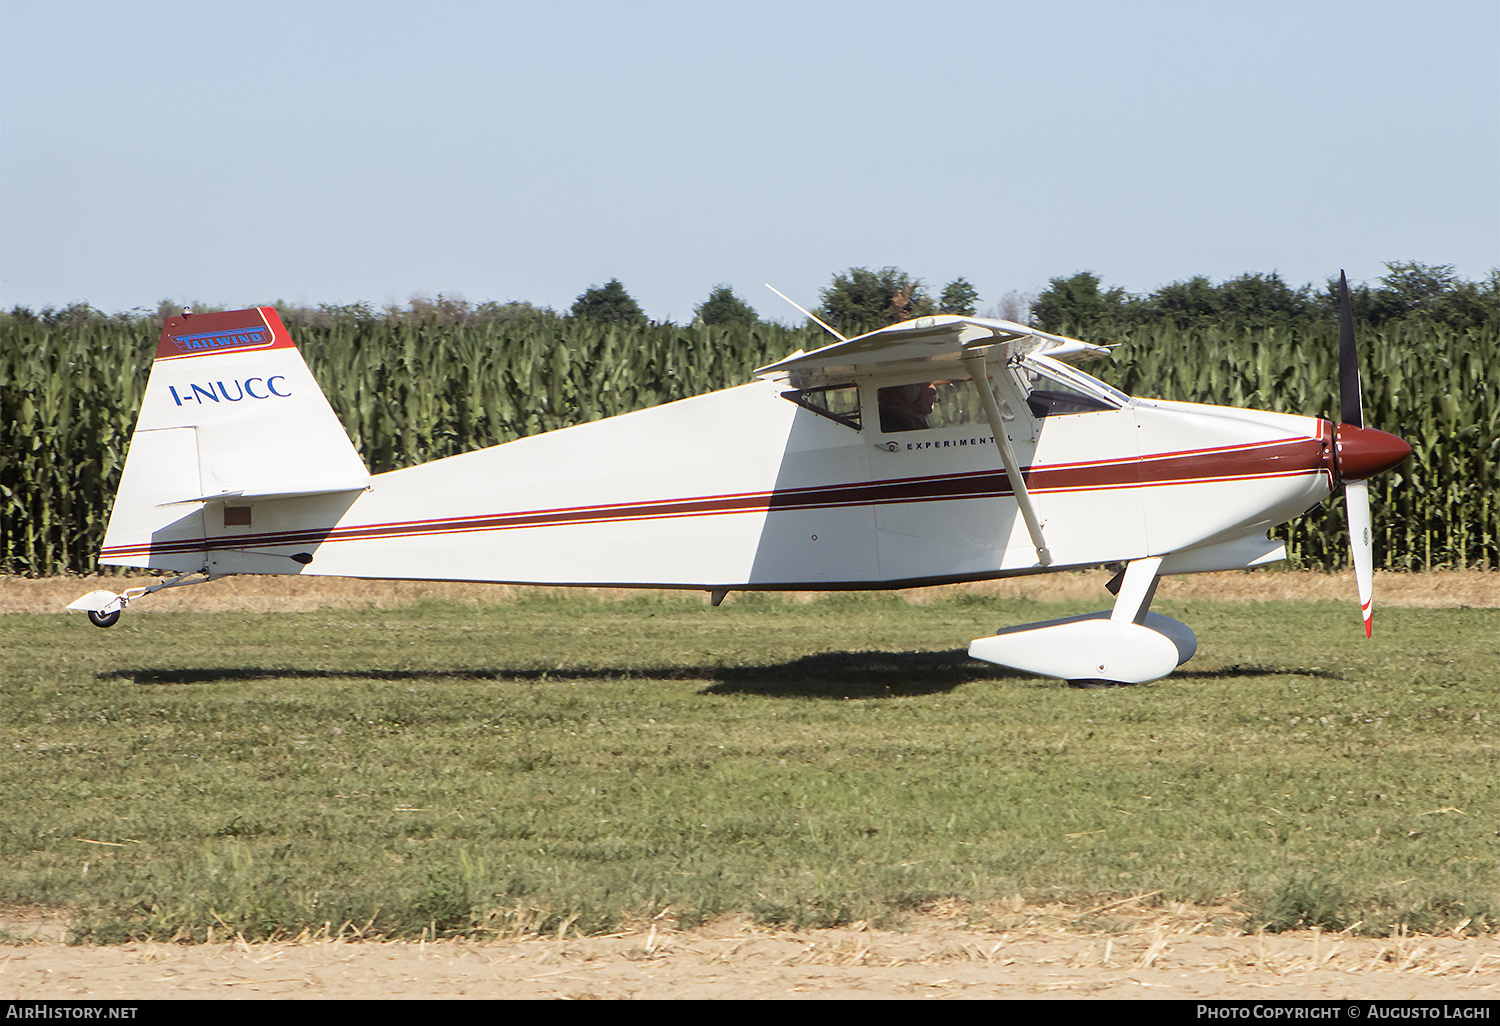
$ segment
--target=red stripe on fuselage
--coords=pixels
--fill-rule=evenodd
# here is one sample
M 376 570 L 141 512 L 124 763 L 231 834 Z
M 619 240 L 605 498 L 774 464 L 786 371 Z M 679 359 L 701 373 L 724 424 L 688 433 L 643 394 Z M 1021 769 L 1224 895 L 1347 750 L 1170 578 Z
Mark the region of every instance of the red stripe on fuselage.
M 101 553 L 102 558 L 159 554 L 410 538 L 478 532 L 735 514 L 748 514 L 985 498 L 1003 498 L 1013 494 L 1004 471 L 975 472 L 701 497 L 608 504 L 350 526 L 111 547 Z M 1314 438 L 1296 439 L 1122 459 L 1022 468 L 1029 492 L 1037 494 L 1169 486 L 1237 480 L 1253 480 L 1327 473 L 1324 442 Z

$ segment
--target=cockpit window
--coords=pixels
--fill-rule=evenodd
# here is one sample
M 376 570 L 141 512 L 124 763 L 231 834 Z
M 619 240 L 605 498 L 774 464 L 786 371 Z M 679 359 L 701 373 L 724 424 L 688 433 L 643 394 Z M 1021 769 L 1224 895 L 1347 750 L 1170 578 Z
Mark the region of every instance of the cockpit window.
M 968 379 L 910 383 L 883 387 L 877 391 L 881 431 L 886 433 L 984 423 L 986 419 L 981 400 Z
M 1094 396 L 1083 393 L 1062 382 L 1043 381 L 1048 387 L 1034 387 L 1028 397 L 1027 404 L 1034 416 L 1040 418 L 1056 415 L 1102 411 L 1116 408 Z
M 1020 364 L 1022 374 L 1027 386 L 1027 405 L 1035 418 L 1041 419 L 1049 416 L 1115 410 L 1129 402 L 1128 398 L 1107 385 L 1064 365 L 1048 360 L 1044 363 L 1034 358 Z
M 1115 410 L 1130 404 L 1130 397 L 1068 365 L 1044 357 L 1030 356 L 1020 361 L 992 368 L 991 390 L 1003 420 L 1010 423 L 1015 417 L 1006 396 L 1015 390 L 1000 387 L 996 374 L 1007 374 L 1026 397 L 1026 406 L 1034 420 L 1060 415 Z M 984 424 L 989 422 L 979 393 L 969 378 L 909 382 L 878 387 L 876 391 L 879 430 L 884 434 Z M 782 393 L 789 399 L 850 426 L 859 427 L 858 399 L 854 385 Z M 834 393 L 851 393 L 838 399 L 835 406 Z
M 857 431 L 861 429 L 859 390 L 855 384 L 840 385 L 785 391 L 782 396 L 797 405 Z
M 923 429 L 930 427 L 937 400 L 937 387 L 930 381 L 883 387 L 877 391 L 881 431 L 887 433 Z

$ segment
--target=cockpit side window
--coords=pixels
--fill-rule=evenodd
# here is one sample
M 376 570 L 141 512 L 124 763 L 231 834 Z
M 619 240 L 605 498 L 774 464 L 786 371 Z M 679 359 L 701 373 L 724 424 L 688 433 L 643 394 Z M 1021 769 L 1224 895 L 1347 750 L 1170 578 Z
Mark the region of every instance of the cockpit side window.
M 880 431 L 887 433 L 982 424 L 987 422 L 982 401 L 971 380 L 967 378 L 925 381 L 879 387 L 877 393 L 880 415 Z M 997 395 L 1005 421 L 1011 419 L 1009 408 Z
M 930 381 L 880 387 L 877 392 L 881 432 L 888 433 L 929 428 L 936 405 L 937 387 Z
M 916 382 L 880 387 L 877 392 L 881 432 L 886 433 L 984 423 L 985 417 L 982 404 L 969 379 Z
M 857 431 L 861 429 L 861 416 L 858 387 L 854 384 L 839 385 L 784 391 L 782 397 L 812 412 Z

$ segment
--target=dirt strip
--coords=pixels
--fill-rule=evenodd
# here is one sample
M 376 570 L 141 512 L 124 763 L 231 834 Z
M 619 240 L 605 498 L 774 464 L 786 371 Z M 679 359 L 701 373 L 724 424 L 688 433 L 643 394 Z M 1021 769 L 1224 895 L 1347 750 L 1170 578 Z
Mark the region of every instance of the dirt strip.
M 529 590 L 521 587 L 468 583 L 352 580 L 340 578 L 235 576 L 193 587 L 164 590 L 132 604 L 131 613 L 155 611 L 308 611 L 331 607 L 392 607 L 430 599 L 466 603 L 504 603 Z M 1330 574 L 1289 571 L 1230 572 L 1164 577 L 1157 594 L 1158 599 L 1249 602 L 1280 601 L 1325 601 L 1357 604 L 1353 573 Z M 1379 572 L 1375 576 L 1376 607 L 1500 607 L 1500 571 L 1435 571 L 1424 573 Z M 959 591 L 1039 601 L 1088 600 L 1107 608 L 1114 600 L 1104 586 L 1110 575 L 1104 571 L 1060 573 L 901 592 L 911 603 L 927 603 Z M 0 577 L 0 613 L 62 612 L 71 601 L 96 588 L 117 592 L 149 584 L 154 579 L 143 575 L 39 578 Z M 630 589 L 581 589 L 600 598 L 629 598 L 642 594 Z M 789 601 L 812 601 L 819 593 L 789 593 Z M 705 592 L 684 592 L 688 595 L 708 600 Z
M 795 999 L 987 998 L 1316 999 L 1493 1001 L 1500 997 L 1500 939 L 1420 936 L 1377 939 L 1303 932 L 1272 935 L 1215 934 L 1199 914 L 1158 911 L 1111 933 L 1081 933 L 1040 921 L 1000 930 L 973 930 L 939 914 L 920 917 L 901 933 L 856 927 L 802 932 L 766 931 L 735 919 L 685 933 L 652 924 L 630 933 L 601 937 L 388 943 L 324 937 L 269 943 L 168 944 L 151 942 L 109 947 L 75 947 L 41 942 L 0 949 L 0 999 L 71 1000 L 315 998 L 364 999 L 682 998 Z

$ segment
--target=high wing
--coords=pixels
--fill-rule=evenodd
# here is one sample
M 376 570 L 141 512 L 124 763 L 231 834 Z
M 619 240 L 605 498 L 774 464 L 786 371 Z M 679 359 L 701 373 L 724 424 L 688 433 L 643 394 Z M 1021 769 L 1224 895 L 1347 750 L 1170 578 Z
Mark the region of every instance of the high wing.
M 756 371 L 759 376 L 769 378 L 787 373 L 799 388 L 825 383 L 855 375 L 896 373 L 946 363 L 953 363 L 956 374 L 964 359 L 983 355 L 992 366 L 1035 353 L 1074 363 L 1106 356 L 1107 348 L 1047 333 L 1010 321 L 954 315 L 934 315 L 896 324 L 806 353 L 798 353 Z

